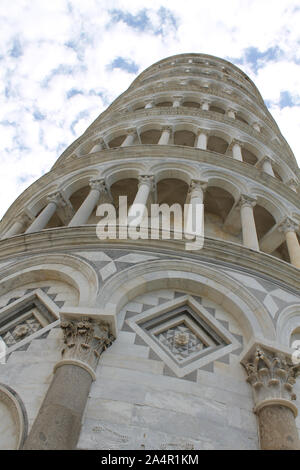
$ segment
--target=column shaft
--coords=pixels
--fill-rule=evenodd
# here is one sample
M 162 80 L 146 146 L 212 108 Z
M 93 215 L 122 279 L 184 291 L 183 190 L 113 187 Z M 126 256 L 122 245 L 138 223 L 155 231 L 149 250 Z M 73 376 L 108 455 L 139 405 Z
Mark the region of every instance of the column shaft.
M 8 238 L 21 233 L 24 231 L 25 225 L 25 218 L 20 218 L 16 220 L 12 226 L 1 238 L 1 239 Z
M 233 158 L 240 161 L 243 161 L 242 153 L 240 144 L 235 143 L 232 148 Z
M 269 175 L 273 177 L 275 177 L 275 175 L 272 166 L 271 161 L 268 159 L 264 159 L 264 160 L 262 164 L 263 171 Z
M 259 245 L 257 235 L 255 222 L 252 205 L 246 203 L 246 204 L 242 202 L 240 212 L 241 210 L 241 219 L 242 229 L 243 245 L 248 248 L 254 249 L 255 250 L 259 250 Z
M 88 195 L 82 204 L 77 211 L 68 225 L 69 227 L 76 226 L 84 225 L 88 220 L 94 209 L 99 199 L 100 195 L 100 190 L 96 189 L 91 189 Z
M 201 149 L 205 150 L 207 149 L 207 145 L 208 137 L 206 133 L 200 132 L 196 138 L 196 143 L 195 147 Z
M 203 102 L 201 106 L 201 109 L 204 110 L 209 110 L 210 106 L 208 102 Z
M 92 381 L 91 374 L 78 365 L 64 364 L 57 368 L 43 403 L 24 446 L 24 450 L 70 450 L 76 448 L 80 432 L 82 418 Z
M 50 201 L 47 205 L 42 211 L 39 215 L 32 223 L 25 233 L 31 233 L 39 231 L 44 229 L 47 224 L 56 211 L 57 207 L 57 205 L 54 201 Z
M 135 136 L 135 133 L 131 132 L 133 133 L 129 133 L 126 137 L 121 146 L 122 147 L 129 146 L 133 144 Z
M 161 136 L 158 143 L 160 145 L 168 145 L 170 137 L 171 130 L 169 128 L 167 129 L 163 129 Z
M 299 269 L 300 269 L 300 248 L 296 232 L 294 231 L 286 231 L 285 236 L 291 263 L 293 265 Z
M 142 176 L 140 182 L 134 201 L 128 212 L 128 216 L 129 222 L 132 217 L 134 217 L 134 226 L 138 226 L 141 222 L 146 208 L 148 199 L 153 183 L 153 176 Z M 136 216 L 136 211 L 139 211 L 139 217 Z
M 290 408 L 277 404 L 264 406 L 257 414 L 258 416 L 258 422 L 260 442 L 260 446 L 262 450 L 300 450 L 298 433 L 293 412 Z
M 92 148 L 89 153 L 93 153 L 99 151 L 101 151 L 103 149 L 103 145 L 100 143 L 96 143 L 98 144 L 95 144 Z

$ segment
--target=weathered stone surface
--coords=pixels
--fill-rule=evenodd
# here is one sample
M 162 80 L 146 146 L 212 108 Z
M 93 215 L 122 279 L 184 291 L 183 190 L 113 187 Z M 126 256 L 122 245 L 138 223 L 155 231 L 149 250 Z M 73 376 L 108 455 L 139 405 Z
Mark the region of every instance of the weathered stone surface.
M 258 412 L 258 416 L 260 444 L 262 450 L 300 450 L 300 444 L 297 430 L 294 415 L 291 409 L 280 405 L 273 405 L 269 406 L 266 406 Z
M 29 436 L 26 441 L 24 447 L 25 450 L 66 450 L 75 448 L 80 433 L 82 416 L 92 381 L 91 375 L 85 370 L 80 367 L 73 365 L 63 365 L 55 371 L 53 379 Z

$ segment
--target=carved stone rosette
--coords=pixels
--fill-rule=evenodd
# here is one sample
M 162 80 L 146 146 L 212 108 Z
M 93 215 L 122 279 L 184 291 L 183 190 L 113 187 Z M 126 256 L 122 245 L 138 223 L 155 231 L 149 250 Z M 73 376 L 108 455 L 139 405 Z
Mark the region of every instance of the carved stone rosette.
M 109 326 L 103 322 L 97 323 L 90 319 L 84 317 L 80 319 L 63 320 L 61 325 L 64 335 L 64 346 L 62 350 L 62 361 L 68 361 L 82 363 L 86 365 L 94 371 L 95 371 L 101 354 L 110 346 L 114 339 L 110 332 Z

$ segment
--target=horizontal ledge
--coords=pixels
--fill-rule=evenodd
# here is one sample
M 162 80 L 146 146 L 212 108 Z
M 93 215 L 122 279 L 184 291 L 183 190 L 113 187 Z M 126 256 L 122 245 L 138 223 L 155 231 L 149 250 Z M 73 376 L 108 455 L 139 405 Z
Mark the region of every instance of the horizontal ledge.
M 195 260 L 210 262 L 220 265 L 224 265 L 228 268 L 235 269 L 239 268 L 243 271 L 251 272 L 276 281 L 278 285 L 285 287 L 290 286 L 294 292 L 299 290 L 300 285 L 299 278 L 299 269 L 286 262 L 265 253 L 250 249 L 235 243 L 206 237 L 202 249 L 188 252 L 185 248 L 186 240 L 151 240 L 112 239 L 100 241 L 97 237 L 95 224 L 76 227 L 63 227 L 44 230 L 36 233 L 19 235 L 6 239 L 0 240 L 0 261 L 8 260 L 13 257 L 22 255 L 27 256 L 40 253 L 66 251 L 91 248 L 99 249 L 112 248 L 121 248 L 125 246 L 131 250 L 156 251 L 170 256 L 191 258 Z

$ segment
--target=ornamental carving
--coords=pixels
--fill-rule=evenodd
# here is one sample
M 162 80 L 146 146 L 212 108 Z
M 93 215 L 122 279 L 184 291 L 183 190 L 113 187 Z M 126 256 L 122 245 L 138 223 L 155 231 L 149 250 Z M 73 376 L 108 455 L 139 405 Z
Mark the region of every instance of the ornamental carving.
M 278 231 L 286 233 L 291 232 L 295 232 L 297 231 L 299 227 L 299 223 L 288 217 L 282 221 L 278 227 Z
M 85 317 L 80 319 L 64 320 L 61 324 L 64 336 L 64 346 L 62 350 L 62 357 L 64 361 L 66 359 L 84 362 L 94 370 L 96 369 L 100 356 L 113 342 L 114 338 L 111 334 L 109 325 L 103 322 L 97 323 L 91 319 Z
M 291 362 L 285 354 L 277 352 L 267 351 L 258 346 L 255 351 L 254 355 L 243 364 L 248 375 L 247 382 L 252 386 L 255 404 L 258 405 L 262 400 L 277 399 L 296 400 L 296 395 L 293 390 L 293 387 L 300 372 L 300 364 L 296 365 L 292 364 Z
M 256 204 L 256 198 L 253 197 L 249 195 L 243 194 L 242 194 L 240 198 L 240 199 L 239 203 L 240 207 L 254 207 Z
M 106 188 L 104 179 L 91 179 L 89 183 L 90 186 L 92 190 L 97 190 L 101 192 L 106 192 Z

